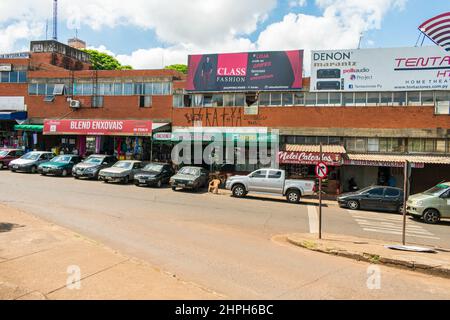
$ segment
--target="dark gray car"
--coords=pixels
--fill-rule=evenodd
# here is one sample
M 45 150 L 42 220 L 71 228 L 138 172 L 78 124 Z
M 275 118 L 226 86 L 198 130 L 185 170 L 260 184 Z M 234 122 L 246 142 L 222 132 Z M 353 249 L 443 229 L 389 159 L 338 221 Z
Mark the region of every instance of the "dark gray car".
M 97 180 L 100 170 L 111 167 L 113 165 L 118 161 L 115 156 L 103 155 L 91 155 L 85 160 L 78 164 L 73 167 L 72 171 L 72 175 L 77 179 L 82 178 L 93 179 Z
M 209 174 L 207 170 L 201 167 L 184 167 L 179 170 L 177 174 L 173 176 L 170 180 L 170 184 L 174 192 L 178 188 L 185 189 L 189 189 L 197 191 L 201 188 L 208 186 Z

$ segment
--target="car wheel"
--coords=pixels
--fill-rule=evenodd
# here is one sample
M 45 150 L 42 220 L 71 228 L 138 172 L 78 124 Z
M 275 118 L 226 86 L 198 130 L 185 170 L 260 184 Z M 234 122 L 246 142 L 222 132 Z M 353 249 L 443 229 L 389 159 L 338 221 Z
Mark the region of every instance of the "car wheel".
M 123 183 L 126 184 L 130 183 L 129 182 L 129 178 L 127 175 L 124 179 Z
M 347 207 L 352 210 L 358 210 L 360 207 L 360 205 L 358 201 L 356 200 L 349 200 L 347 203 Z
M 242 184 L 238 184 L 234 186 L 233 185 L 232 192 L 233 196 L 237 198 L 241 198 L 245 196 L 246 195 L 246 191 L 245 188 Z
M 61 175 L 63 176 L 61 177 L 67 177 L 68 173 L 66 169 L 63 170 Z
M 161 188 L 162 186 L 162 181 L 160 180 L 158 180 L 157 184 L 157 188 Z
M 172 190 L 175 191 L 178 189 L 174 186 L 172 186 Z
M 424 213 L 423 218 L 424 222 L 428 224 L 436 224 L 440 222 L 441 218 L 440 214 L 437 210 L 433 209 L 427 209 Z
M 288 202 L 291 203 L 299 203 L 300 201 L 300 192 L 296 190 L 291 190 L 290 192 L 289 190 L 286 196 Z
M 37 170 L 36 166 L 33 166 L 31 169 L 31 173 L 34 174 L 38 171 Z
M 79 177 L 77 176 L 73 177 L 77 180 L 79 180 Z
M 3 163 L 0 162 L 0 170 L 3 170 L 4 166 Z

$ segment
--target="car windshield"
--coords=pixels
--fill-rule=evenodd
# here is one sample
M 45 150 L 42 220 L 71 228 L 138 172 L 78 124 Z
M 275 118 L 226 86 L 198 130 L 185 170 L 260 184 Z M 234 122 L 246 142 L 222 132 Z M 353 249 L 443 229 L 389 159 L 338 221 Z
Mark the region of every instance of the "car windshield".
M 450 189 L 450 186 L 445 184 L 440 184 L 424 192 L 424 194 L 436 196 L 439 196 L 449 189 Z
M 6 150 L 0 150 L 0 157 L 3 157 L 8 155 L 8 151 Z
M 87 159 L 84 162 L 84 163 L 89 164 L 101 164 L 103 160 L 103 158 L 97 157 L 91 157 Z
M 113 167 L 117 168 L 126 169 L 131 169 L 132 165 L 133 165 L 132 162 L 125 162 L 119 161 L 121 162 L 116 163 Z
M 143 170 L 145 171 L 154 172 L 161 172 L 163 168 L 163 165 L 154 164 L 150 164 L 146 166 L 145 166 Z
M 368 187 L 364 188 L 357 192 L 361 193 L 359 194 L 364 194 L 373 189 L 372 187 Z
M 38 160 L 41 154 L 37 153 L 28 153 L 24 155 L 21 159 L 26 160 Z
M 71 157 L 69 156 L 58 156 L 54 158 L 50 161 L 52 162 L 63 163 L 69 163 L 71 161 Z
M 182 168 L 179 172 L 180 174 L 191 175 L 199 175 L 199 171 L 201 171 L 197 168 L 187 167 Z

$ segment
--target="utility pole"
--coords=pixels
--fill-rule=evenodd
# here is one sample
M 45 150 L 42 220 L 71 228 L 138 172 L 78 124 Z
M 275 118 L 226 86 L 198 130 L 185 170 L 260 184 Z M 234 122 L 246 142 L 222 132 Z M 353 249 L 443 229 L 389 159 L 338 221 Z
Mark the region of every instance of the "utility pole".
M 409 197 L 409 183 L 411 167 L 409 162 L 405 160 L 404 169 L 404 186 L 403 190 L 404 194 L 403 203 L 403 218 L 402 239 L 402 243 L 405 247 L 406 243 L 406 228 L 407 214 L 406 210 L 407 206 L 407 201 Z
M 322 178 L 319 178 L 319 239 L 322 239 Z M 320 143 L 320 164 L 323 160 L 323 145 L 324 144 Z
M 57 25 L 58 23 L 58 7 L 57 0 L 54 0 L 53 7 L 53 40 L 57 41 L 58 39 Z

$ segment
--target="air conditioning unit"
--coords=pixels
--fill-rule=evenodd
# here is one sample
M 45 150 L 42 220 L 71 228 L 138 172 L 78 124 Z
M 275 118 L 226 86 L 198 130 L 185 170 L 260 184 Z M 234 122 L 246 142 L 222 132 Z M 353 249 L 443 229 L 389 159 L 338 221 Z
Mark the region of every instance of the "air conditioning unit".
M 81 107 L 80 101 L 76 100 L 71 100 L 69 103 L 71 108 L 80 108 L 80 105 Z

